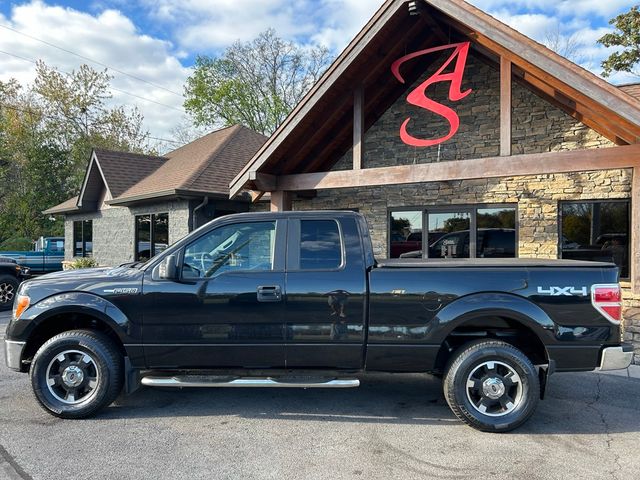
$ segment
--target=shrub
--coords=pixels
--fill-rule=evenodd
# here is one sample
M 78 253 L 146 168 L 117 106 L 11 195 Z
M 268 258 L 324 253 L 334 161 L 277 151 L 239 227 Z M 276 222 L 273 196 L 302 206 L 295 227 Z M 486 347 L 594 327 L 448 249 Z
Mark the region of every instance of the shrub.
M 81 257 L 73 259 L 68 265 L 67 269 L 76 269 L 93 268 L 99 266 L 98 262 L 92 257 Z

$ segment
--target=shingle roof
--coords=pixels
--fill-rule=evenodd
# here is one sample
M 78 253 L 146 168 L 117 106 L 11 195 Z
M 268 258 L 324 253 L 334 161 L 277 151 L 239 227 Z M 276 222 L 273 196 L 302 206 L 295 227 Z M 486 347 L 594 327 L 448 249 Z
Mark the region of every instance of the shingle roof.
M 167 154 L 168 160 L 148 176 L 116 197 L 115 192 L 111 204 L 126 203 L 142 197 L 147 198 L 155 194 L 175 194 L 179 192 L 209 193 L 228 196 L 229 190 L 228 185 L 233 178 L 266 141 L 266 137 L 238 124 L 211 133 Z
M 631 96 L 635 98 L 640 99 L 640 83 L 637 83 L 633 84 L 623 85 L 619 86 L 619 89 Z
M 167 161 L 166 157 L 153 156 L 124 152 L 113 151 L 104 149 L 94 149 L 95 154 L 109 190 L 114 198 L 119 196 L 134 185 L 148 176 Z
M 55 214 L 66 213 L 75 211 L 79 210 L 77 204 L 78 196 L 69 199 L 61 203 L 42 212 L 44 214 Z

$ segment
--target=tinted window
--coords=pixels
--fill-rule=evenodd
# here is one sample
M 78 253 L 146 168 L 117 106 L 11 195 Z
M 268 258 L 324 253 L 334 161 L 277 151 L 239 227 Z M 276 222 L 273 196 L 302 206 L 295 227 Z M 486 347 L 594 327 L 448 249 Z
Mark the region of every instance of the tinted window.
M 233 224 L 220 227 L 208 233 L 190 245 L 185 250 L 183 268 L 183 278 L 202 278 L 213 277 L 229 271 L 264 271 L 273 269 L 275 238 L 275 222 L 258 222 Z
M 607 261 L 615 263 L 620 269 L 621 278 L 629 278 L 629 201 L 605 201 L 603 202 L 580 202 L 562 203 L 560 207 L 561 215 L 561 227 L 560 236 L 561 240 L 560 253 L 562 258 L 595 261 Z
M 422 224 L 423 212 L 419 210 L 417 211 L 395 211 L 390 213 L 390 258 L 397 258 L 404 254 L 415 252 L 419 252 L 422 248 Z
M 337 223 L 332 220 L 301 220 L 300 269 L 337 269 L 342 263 L 342 249 L 339 229 Z
M 476 256 L 480 258 L 511 258 L 516 256 L 516 245 L 515 224 L 516 210 L 512 207 L 504 207 L 502 208 L 486 208 L 478 209 L 476 215 L 477 223 L 477 247 Z
M 469 258 L 469 233 L 471 216 L 469 212 L 459 211 L 461 212 L 443 213 L 428 213 L 429 239 L 430 244 L 429 253 L 429 258 Z
M 135 234 L 136 238 L 135 251 L 135 259 L 138 261 L 145 261 L 163 251 L 168 247 L 169 241 L 169 231 L 168 227 L 169 221 L 169 217 L 168 213 L 155 214 L 139 215 L 135 217 Z
M 74 256 L 79 257 L 92 256 L 92 220 L 85 220 L 83 221 L 73 221 L 73 234 Z

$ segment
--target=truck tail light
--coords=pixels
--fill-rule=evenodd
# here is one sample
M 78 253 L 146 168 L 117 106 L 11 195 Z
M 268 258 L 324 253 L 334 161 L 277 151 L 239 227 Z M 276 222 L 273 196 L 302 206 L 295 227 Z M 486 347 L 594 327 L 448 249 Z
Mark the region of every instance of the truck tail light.
M 619 325 L 622 317 L 622 298 L 620 286 L 617 284 L 601 284 L 597 285 L 593 285 L 591 289 L 591 299 L 593 307 L 611 322 L 616 325 Z

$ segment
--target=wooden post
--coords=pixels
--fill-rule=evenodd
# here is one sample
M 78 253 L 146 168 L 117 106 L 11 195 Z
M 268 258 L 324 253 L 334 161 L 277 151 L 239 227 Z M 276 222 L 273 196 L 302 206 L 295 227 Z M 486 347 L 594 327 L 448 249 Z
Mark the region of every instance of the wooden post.
M 277 212 L 288 211 L 292 210 L 292 201 L 291 192 L 287 191 L 271 191 L 271 197 L 270 210 L 273 212 Z
M 512 124 L 512 108 L 511 104 L 512 98 L 512 87 L 511 89 L 512 74 L 511 61 L 501 55 L 500 62 L 500 156 L 510 156 L 512 143 L 511 132 Z
M 364 90 L 363 86 L 359 86 L 354 90 L 353 123 L 353 147 L 352 151 L 353 155 L 353 170 L 359 170 L 363 168 L 363 157 L 364 135 Z
M 631 234 L 630 257 L 630 277 L 633 294 L 640 295 L 640 166 L 633 168 L 632 178 L 631 201 L 631 220 L 630 224 Z

